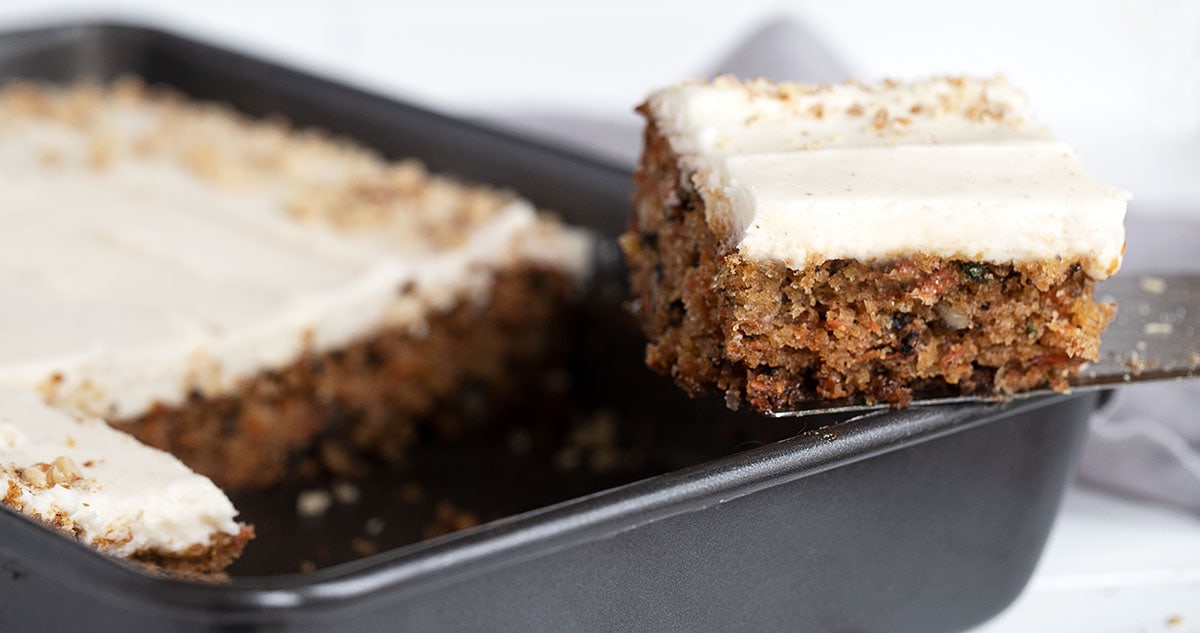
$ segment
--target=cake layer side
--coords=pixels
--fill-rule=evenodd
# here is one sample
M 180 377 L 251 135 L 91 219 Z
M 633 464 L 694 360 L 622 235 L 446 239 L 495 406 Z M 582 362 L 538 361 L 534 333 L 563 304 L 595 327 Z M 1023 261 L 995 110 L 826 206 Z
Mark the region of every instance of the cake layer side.
M 253 526 L 243 526 L 238 534 L 217 533 L 207 544 L 197 545 L 182 552 L 164 552 L 152 549 L 135 552 L 128 560 L 143 565 L 153 572 L 165 573 L 177 578 L 189 578 L 206 582 L 223 582 L 228 580 L 228 576 L 225 572 L 241 555 L 248 542 L 255 537 Z
M 716 236 L 705 219 L 705 198 L 696 190 L 696 177 L 651 120 L 646 129 L 644 157 L 635 178 L 635 214 L 622 243 L 630 263 L 636 307 L 648 338 L 647 363 L 655 370 L 672 375 L 692 395 L 723 390 L 730 405 L 745 402 L 758 411 L 785 410 L 805 400 L 860 397 L 870 401 L 904 404 L 915 394 L 1006 393 L 1044 385 L 1061 388 L 1075 367 L 1098 354 L 1099 335 L 1112 314 L 1112 306 L 1097 305 L 1092 299 L 1094 283 L 1078 261 L 995 263 L 948 259 L 919 252 L 883 261 L 832 260 L 801 270 L 748 258 Z
M 365 454 L 388 460 L 401 460 L 419 432 L 458 433 L 466 426 L 484 423 L 502 411 L 504 400 L 519 397 L 523 383 L 554 362 L 556 350 L 568 336 L 566 316 L 574 290 L 574 280 L 559 269 L 529 266 L 496 274 L 486 301 L 469 300 L 428 319 L 425 330 L 417 334 L 403 327 L 383 330 L 338 349 L 309 352 L 287 367 L 261 373 L 246 380 L 233 392 L 211 397 L 196 393 L 180 406 L 158 406 L 146 414 L 116 422 L 142 441 L 169 451 L 225 488 L 267 486 L 309 464 L 343 475 L 354 475 L 357 456 Z
M 982 393 L 1004 395 L 1040 387 L 1066 390 L 1068 377 L 1084 362 L 1098 358 L 1101 333 L 1113 314 L 1113 307 L 1093 301 L 1094 283 L 1077 263 L 1001 265 L 917 255 L 880 265 L 844 260 L 831 261 L 804 272 L 747 261 L 731 254 L 720 274 L 715 290 L 728 298 L 724 318 L 724 357 L 747 368 L 746 399 L 758 410 L 787 410 L 808 399 L 838 399 L 865 396 L 865 401 L 905 404 L 913 397 Z

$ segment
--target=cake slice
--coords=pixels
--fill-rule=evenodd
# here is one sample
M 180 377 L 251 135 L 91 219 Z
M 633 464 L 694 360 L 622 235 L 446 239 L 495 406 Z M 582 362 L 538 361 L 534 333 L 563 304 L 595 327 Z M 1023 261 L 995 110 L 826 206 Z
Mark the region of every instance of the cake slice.
M 1129 195 L 1093 181 L 1071 149 L 1034 123 L 1024 98 L 1003 79 L 942 78 L 906 83 L 817 85 L 722 78 L 658 90 L 638 109 L 646 119 L 643 154 L 635 178 L 635 210 L 622 244 L 630 266 L 635 310 L 648 337 L 647 365 L 671 376 L 691 395 L 722 391 L 731 407 L 744 403 L 760 412 L 785 410 L 812 399 L 905 405 L 916 395 L 1006 394 L 1046 385 L 1061 390 L 1081 364 L 1097 357 L 1101 335 L 1115 308 L 1094 301 L 1094 284 L 1118 271 L 1124 246 L 1123 219 Z
M 3 505 L 55 527 L 106 554 L 143 563 L 178 574 L 207 575 L 222 570 L 239 555 L 253 532 L 235 519 L 237 513 L 229 499 L 208 478 L 195 474 L 170 454 L 146 446 L 95 418 L 76 419 L 47 406 L 31 391 L 0 387 L 0 501 Z

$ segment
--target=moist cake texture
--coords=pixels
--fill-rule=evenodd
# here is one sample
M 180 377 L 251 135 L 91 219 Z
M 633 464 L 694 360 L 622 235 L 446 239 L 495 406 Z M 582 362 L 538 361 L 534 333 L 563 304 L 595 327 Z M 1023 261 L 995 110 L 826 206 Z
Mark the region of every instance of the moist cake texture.
M 0 93 L 0 286 L 0 387 L 29 391 L 62 415 L 99 419 L 177 457 L 221 487 L 268 486 L 315 457 L 332 470 L 349 470 L 357 454 L 401 459 L 418 432 L 457 432 L 473 418 L 458 408 L 470 392 L 499 397 L 519 391 L 519 377 L 541 364 L 557 339 L 570 297 L 590 266 L 591 238 L 550 218 L 510 192 L 429 173 L 415 160 L 389 161 L 353 143 L 274 119 L 258 120 L 131 79 L 107 85 L 49 86 L 11 81 Z
M 1124 245 L 1123 219 L 1128 195 L 1093 181 L 1071 149 L 1034 123 L 1024 98 L 1003 79 L 942 78 L 908 83 L 818 85 L 725 79 L 675 86 L 652 94 L 639 110 L 647 120 L 642 159 L 635 177 L 635 210 L 622 244 L 631 267 L 634 307 L 649 338 L 647 363 L 695 395 L 722 390 L 732 407 L 744 402 L 762 412 L 788 409 L 812 398 L 906 404 L 915 394 L 992 393 L 1000 395 L 1045 385 L 1063 389 L 1071 372 L 1098 354 L 1099 338 L 1114 308 L 1093 301 L 1093 284 L 1118 270 Z

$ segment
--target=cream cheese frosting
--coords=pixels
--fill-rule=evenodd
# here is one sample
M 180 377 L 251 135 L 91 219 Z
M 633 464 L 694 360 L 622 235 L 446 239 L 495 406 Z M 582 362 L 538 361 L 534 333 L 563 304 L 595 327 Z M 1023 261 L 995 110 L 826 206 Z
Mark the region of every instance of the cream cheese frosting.
M 35 389 L 53 406 L 116 421 L 134 418 L 158 404 L 177 405 L 191 393 L 221 394 L 261 371 L 284 367 L 305 353 L 334 349 L 384 328 L 404 327 L 419 336 L 430 316 L 465 301 L 485 301 L 495 271 L 531 262 L 583 276 L 588 268 L 591 241 L 584 234 L 543 220 L 528 202 L 506 194 L 467 186 L 428 174 L 411 163 L 390 163 L 351 145 L 269 124 L 253 124 L 220 108 L 189 105 L 168 96 L 152 98 L 119 87 L 109 92 L 99 89 L 8 89 L 0 106 L 0 284 L 0 384 Z
M 5 491 L 4 503 L 29 516 L 57 526 L 82 541 L 112 555 L 127 558 L 139 553 L 182 554 L 197 545 L 207 545 L 215 534 L 237 535 L 241 528 L 235 519 L 237 513 L 228 498 L 207 478 L 194 473 L 170 454 L 144 445 L 123 432 L 112 429 L 102 420 L 91 418 L 78 419 L 45 405 L 33 391 L 0 386 L 0 491 Z
M 916 253 L 998 263 L 1062 259 L 1081 262 L 1087 275 L 1102 280 L 1118 269 L 1124 246 L 1123 218 L 1130 195 L 1092 180 L 1072 149 L 1033 121 L 1025 98 L 1003 79 L 938 78 L 908 83 L 814 85 L 719 78 L 711 82 L 683 84 L 654 93 L 646 103 L 655 123 L 693 174 L 693 184 L 704 198 L 709 225 L 745 258 L 779 262 L 797 270 L 829 259 L 876 260 Z

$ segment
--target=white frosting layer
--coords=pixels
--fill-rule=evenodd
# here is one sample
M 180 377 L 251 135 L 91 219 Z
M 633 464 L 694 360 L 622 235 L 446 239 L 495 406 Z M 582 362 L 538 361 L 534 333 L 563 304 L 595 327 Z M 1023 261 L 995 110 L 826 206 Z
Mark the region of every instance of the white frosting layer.
M 195 545 L 207 545 L 214 534 L 236 535 L 240 530 L 232 503 L 210 480 L 194 473 L 170 454 L 146 446 L 97 419 L 75 419 L 44 404 L 33 392 L 0 386 L 0 491 L 9 495 L 8 503 L 23 513 L 74 533 L 80 540 L 114 556 L 127 557 L 139 552 L 180 553 Z M 39 467 L 53 472 L 46 482 L 26 472 Z M 79 476 L 67 478 L 53 474 L 54 464 Z
M 0 109 L 0 378 L 0 384 L 37 388 L 50 404 L 115 420 L 137 417 L 156 403 L 177 404 L 193 389 L 210 395 L 234 389 L 243 378 L 291 363 L 304 352 L 334 349 L 386 327 L 406 327 L 419 335 L 429 316 L 464 301 L 486 301 L 494 272 L 531 260 L 581 275 L 587 268 L 591 242 L 582 234 L 541 221 L 529 203 L 494 193 L 483 194 L 429 179 L 414 166 L 390 165 L 354 148 L 247 123 L 218 110 L 108 97 L 90 101 L 79 94 L 84 123 L 67 108 L 65 117 L 29 117 Z M 332 217 L 304 218 L 311 208 L 336 211 Z M 463 229 L 460 235 L 438 233 L 449 226 Z
M 1061 259 L 1082 262 L 1088 275 L 1102 280 L 1118 269 L 1124 244 L 1123 220 L 1129 195 L 1093 181 L 1071 149 L 1034 124 L 1024 98 L 1003 80 L 937 79 L 911 83 L 821 85 L 745 83 L 723 77 L 710 83 L 685 84 L 655 93 L 648 102 L 652 118 L 694 174 L 694 184 L 705 199 L 709 224 L 746 258 L 781 262 L 796 269 L 830 259 L 874 260 L 915 253 L 1000 263 Z

